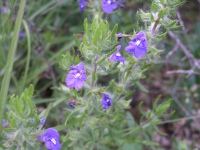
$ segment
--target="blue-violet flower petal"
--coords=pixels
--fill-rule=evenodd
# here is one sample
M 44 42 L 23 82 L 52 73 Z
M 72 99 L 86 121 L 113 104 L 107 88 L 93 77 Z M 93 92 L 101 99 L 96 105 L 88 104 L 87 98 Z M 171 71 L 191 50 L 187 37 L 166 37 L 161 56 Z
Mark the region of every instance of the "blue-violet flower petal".
M 140 33 L 136 34 L 136 37 L 132 39 L 129 43 L 129 44 L 125 49 L 127 53 L 132 53 L 136 58 L 140 58 L 145 56 L 147 52 L 148 42 L 147 44 L 146 34 L 145 36 L 144 32 L 140 31 L 142 32 L 138 32 Z
M 112 102 L 111 104 L 112 98 L 110 98 L 110 96 L 108 94 L 102 93 L 102 101 L 103 109 L 107 110 L 108 108 L 112 106 Z
M 83 87 L 84 83 L 86 79 L 86 69 L 85 71 L 83 62 L 81 62 L 77 65 L 72 65 L 71 67 L 71 71 L 70 71 L 68 75 L 67 73 L 66 80 L 66 85 L 70 88 L 76 88 L 74 89 L 78 90 Z
M 1 9 L 1 11 L 4 15 L 7 11 L 7 10 L 5 6 L 4 5 Z
M 40 125 L 44 125 L 44 124 L 46 120 L 45 118 L 41 118 L 40 121 Z
M 125 59 L 119 51 L 120 51 L 121 45 L 120 45 L 118 46 L 117 47 L 117 51 L 115 53 L 110 56 L 110 61 L 115 61 L 124 62 L 125 60 Z
M 6 127 L 7 123 L 8 122 L 4 119 L 2 119 L 2 126 L 5 127 Z
M 78 0 L 80 11 L 81 12 L 85 11 L 84 10 L 84 7 L 88 5 L 88 2 L 84 0 Z
M 102 0 L 102 10 L 106 13 L 112 13 L 113 9 L 116 9 L 118 7 L 118 3 L 113 1 L 114 0 Z
M 62 147 L 59 141 L 59 135 L 58 131 L 52 128 L 49 128 L 46 130 L 47 131 L 37 137 L 37 139 L 43 142 L 45 142 L 45 145 L 48 150 L 60 150 Z

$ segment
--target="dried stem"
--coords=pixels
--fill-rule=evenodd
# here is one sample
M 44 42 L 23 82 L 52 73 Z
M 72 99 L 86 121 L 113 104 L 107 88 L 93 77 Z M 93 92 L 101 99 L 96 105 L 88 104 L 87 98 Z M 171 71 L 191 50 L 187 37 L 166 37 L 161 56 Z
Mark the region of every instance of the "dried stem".
M 156 20 L 154 25 L 152 29 L 152 33 L 153 35 L 160 21 L 160 18 L 156 18 L 158 19 Z

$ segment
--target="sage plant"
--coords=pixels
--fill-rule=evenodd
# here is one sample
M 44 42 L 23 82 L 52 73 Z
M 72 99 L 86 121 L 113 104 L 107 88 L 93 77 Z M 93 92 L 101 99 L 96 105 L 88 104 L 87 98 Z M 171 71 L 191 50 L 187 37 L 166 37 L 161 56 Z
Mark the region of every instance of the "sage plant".
M 164 113 L 169 109 L 171 100 L 166 101 L 158 105 L 156 99 L 151 110 L 145 112 L 141 111 L 143 115 L 140 123 L 136 124 L 130 113 L 126 111 L 129 107 L 131 99 L 135 91 L 129 87 L 134 85 L 144 92 L 149 92 L 140 83 L 140 79 L 145 78 L 144 72 L 159 59 L 162 51 L 156 48 L 157 44 L 166 36 L 167 32 L 182 29 L 178 24 L 178 20 L 171 19 L 175 14 L 177 8 L 186 2 L 185 1 L 175 0 L 152 0 L 150 9 L 147 13 L 138 9 L 137 17 L 144 23 L 139 30 L 133 29 L 134 33 L 119 33 L 118 28 L 118 24 L 113 25 L 103 17 L 119 11 L 125 11 L 125 9 L 120 9 L 122 4 L 127 2 L 121 0 L 77 0 L 77 5 L 79 5 L 80 13 L 85 12 L 94 12 L 93 21 L 90 17 L 83 21 L 84 33 L 81 39 L 74 34 L 75 47 L 70 51 L 60 54 L 59 61 L 60 68 L 63 70 L 63 77 L 56 91 L 66 95 L 71 100 L 64 99 L 68 102 L 69 106 L 64 106 L 66 113 L 63 117 L 65 121 L 60 125 L 46 129 L 43 126 L 51 109 L 65 100 L 57 101 L 50 105 L 38 115 L 36 107 L 32 101 L 32 96 L 34 92 L 33 85 L 26 89 L 19 98 L 15 95 L 11 96 L 8 107 L 2 106 L 1 117 L 2 123 L 0 149 L 11 149 L 24 150 L 39 149 L 45 147 L 50 150 L 69 149 L 96 149 L 100 150 L 121 149 L 127 150 L 127 147 L 136 147 L 138 143 L 149 146 L 157 146 L 158 144 L 142 137 L 152 128 L 162 134 L 156 125 L 162 122 L 161 118 L 167 115 Z M 105 76 L 110 76 L 111 78 L 107 80 L 105 86 L 98 81 Z M 126 38 L 127 42 L 125 48 L 121 43 L 121 38 Z M 19 34 L 20 21 L 15 25 L 18 26 L 15 36 Z M 6 79 L 5 78 L 0 90 L 4 89 Z M 1 104 L 5 104 L 6 95 L 1 101 Z M 75 50 L 79 52 L 79 55 L 75 54 Z M 15 46 L 18 40 L 14 40 Z M 3 90 L 7 95 L 7 89 Z M 8 70 L 13 68 L 8 66 Z M 17 36 L 12 37 L 16 39 Z

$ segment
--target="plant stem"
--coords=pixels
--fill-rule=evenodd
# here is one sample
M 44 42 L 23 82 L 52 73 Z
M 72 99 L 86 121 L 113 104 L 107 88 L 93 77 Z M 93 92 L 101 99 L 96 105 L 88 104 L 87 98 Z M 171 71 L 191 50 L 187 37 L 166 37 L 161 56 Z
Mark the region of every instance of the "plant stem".
M 96 57 L 94 61 L 94 69 L 92 74 L 91 83 L 91 90 L 93 88 L 95 80 L 93 77 L 93 75 L 95 76 L 96 75 L 97 67 L 97 63 L 96 63 L 98 59 L 98 57 Z M 95 74 L 93 74 L 93 73 L 94 73 Z
M 26 2 L 26 0 L 21 0 L 19 9 L 15 24 L 13 37 L 12 38 L 10 49 L 9 51 L 7 60 L 6 65 L 5 71 L 2 82 L 0 93 L 0 126 L 0 135 L 2 131 L 2 124 L 1 124 L 3 117 L 3 115 L 5 108 L 7 97 L 8 90 L 10 82 L 11 75 L 14 61 L 14 58 L 16 51 L 18 41 L 18 37 L 22 21 L 24 10 Z
M 153 35 L 156 29 L 158 24 L 159 24 L 160 20 L 160 18 L 158 18 L 155 22 L 155 23 L 152 29 L 152 33 Z
M 29 68 L 30 61 L 31 49 L 31 44 L 30 33 L 29 28 L 25 20 L 23 20 L 23 24 L 26 31 L 27 36 L 27 40 L 28 42 L 27 43 L 28 47 L 27 60 L 25 70 L 23 82 L 22 87 L 23 89 L 22 90 L 25 88 L 27 77 L 28 72 Z

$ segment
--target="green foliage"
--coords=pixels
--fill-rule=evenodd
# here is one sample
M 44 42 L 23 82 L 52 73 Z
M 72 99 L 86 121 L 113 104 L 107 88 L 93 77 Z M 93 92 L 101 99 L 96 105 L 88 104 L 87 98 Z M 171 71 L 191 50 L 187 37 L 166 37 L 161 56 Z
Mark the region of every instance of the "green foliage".
M 142 22 L 146 22 L 150 25 L 149 30 L 149 32 L 153 32 L 154 34 L 154 30 L 158 30 L 154 28 L 156 24 L 156 28 L 159 28 L 160 25 L 164 27 L 167 31 L 174 31 L 182 29 L 182 26 L 178 25 L 178 21 L 173 19 L 169 19 L 173 16 L 174 16 L 177 8 L 178 7 L 182 6 L 186 1 L 187 0 L 181 0 L 183 1 L 177 0 L 166 0 L 168 1 L 160 0 L 152 0 L 151 9 L 152 12 L 155 12 L 153 13 L 149 12 L 145 12 L 141 11 L 137 14 L 141 20 Z M 162 40 L 161 38 L 160 40 Z
M 142 91 L 148 93 L 148 90 L 138 82 L 136 82 L 136 86 Z
M 37 110 L 35 106 L 32 101 L 32 97 L 34 90 L 33 84 L 32 86 L 31 84 L 27 90 L 26 88 L 24 92 L 20 97 L 13 95 L 10 98 L 10 102 L 9 107 L 5 113 L 4 119 L 5 119 L 7 123 L 6 125 L 3 129 L 2 135 L 4 139 L 5 140 L 1 141 L 6 148 L 15 148 L 20 147 L 26 149 L 24 150 L 37 149 L 38 145 L 36 143 L 36 136 L 38 133 L 37 128 L 39 124 L 39 118 L 37 114 Z
M 60 62 L 59 60 L 59 64 L 61 68 L 61 69 L 66 70 L 68 70 L 70 67 L 73 61 L 73 57 L 72 59 L 70 52 L 67 52 L 65 55 L 61 53 L 60 52 L 59 58 Z
M 83 44 L 80 45 L 79 48 L 82 54 L 86 59 L 91 60 L 92 60 L 97 57 L 104 56 L 106 52 L 107 53 L 111 52 L 117 45 L 117 37 L 115 36 L 118 29 L 118 25 L 115 25 L 112 31 L 109 30 L 109 26 L 108 22 L 104 22 L 102 19 L 98 18 L 93 20 L 92 24 L 89 24 L 86 18 L 84 21 L 84 26 L 85 34 L 83 38 Z M 100 60 L 99 64 L 101 62 Z

